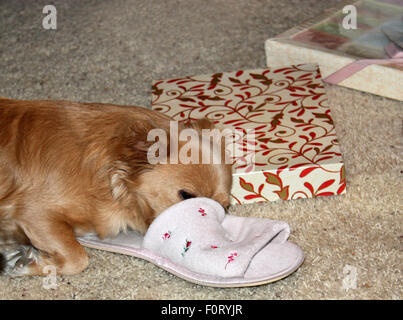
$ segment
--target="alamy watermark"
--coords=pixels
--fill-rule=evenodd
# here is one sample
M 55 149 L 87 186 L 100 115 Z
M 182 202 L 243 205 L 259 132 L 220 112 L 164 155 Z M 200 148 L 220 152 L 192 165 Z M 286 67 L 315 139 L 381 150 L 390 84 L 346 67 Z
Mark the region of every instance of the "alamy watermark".
M 235 162 L 253 165 L 255 156 L 255 131 L 251 129 L 232 129 L 228 128 L 222 129 L 202 129 L 201 131 L 191 128 L 187 128 L 179 130 L 177 121 L 170 121 L 169 133 L 163 129 L 156 128 L 149 131 L 147 137 L 147 142 L 155 142 L 147 149 L 147 159 L 150 164 L 232 164 Z
M 42 19 L 42 27 L 46 30 L 57 30 L 57 8 L 53 5 L 45 5 L 42 10 L 42 13 L 47 15 Z M 345 15 L 342 22 L 341 27 L 345 30 L 357 29 L 357 8 L 353 5 L 347 5 L 343 7 L 342 11 Z
M 347 291 L 350 289 L 357 289 L 357 274 L 358 276 L 357 268 L 353 266 L 349 265 L 345 265 L 343 269 L 343 274 L 345 275 L 342 281 L 342 289 L 347 290 Z
M 355 6 L 353 5 L 347 5 L 343 8 L 342 12 L 347 15 L 345 15 L 342 22 L 342 28 L 346 30 L 357 29 L 357 10 Z
M 42 13 L 47 15 L 42 19 L 42 27 L 46 30 L 56 30 L 57 28 L 57 10 L 55 6 L 53 5 L 47 5 L 43 7 Z
M 53 265 L 46 265 L 43 269 L 43 273 L 48 275 L 44 277 L 42 283 L 42 287 L 47 290 L 53 290 L 57 288 L 57 274 L 56 267 Z

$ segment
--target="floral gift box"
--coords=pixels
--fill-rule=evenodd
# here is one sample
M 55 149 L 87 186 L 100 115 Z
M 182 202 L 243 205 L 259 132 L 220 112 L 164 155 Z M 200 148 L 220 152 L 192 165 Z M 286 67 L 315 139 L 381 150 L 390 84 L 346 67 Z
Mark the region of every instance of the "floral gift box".
M 318 66 L 314 64 L 300 64 L 290 66 L 196 76 L 189 76 L 166 80 L 154 81 L 152 88 L 152 108 L 182 122 L 190 122 L 196 119 L 206 118 L 215 123 L 218 128 L 229 128 L 246 133 L 254 133 L 238 142 L 237 147 L 245 151 L 238 156 L 236 152 L 232 159 L 233 176 L 232 203 L 248 203 L 336 195 L 345 193 L 346 186 L 344 165 L 333 121 Z M 253 152 L 252 163 L 245 161 L 245 154 Z

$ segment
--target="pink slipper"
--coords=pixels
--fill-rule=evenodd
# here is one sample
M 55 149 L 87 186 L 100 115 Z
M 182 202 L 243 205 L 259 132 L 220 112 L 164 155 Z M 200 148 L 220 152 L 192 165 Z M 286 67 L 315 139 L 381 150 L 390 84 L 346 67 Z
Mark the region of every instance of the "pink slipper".
M 79 242 L 85 246 L 133 256 L 144 259 L 181 278 L 197 284 L 216 287 L 239 287 L 259 285 L 276 281 L 285 277 L 297 270 L 304 260 L 304 253 L 298 246 L 288 241 L 290 230 L 287 223 L 263 218 L 243 217 L 225 214 L 223 207 L 214 200 L 206 198 L 193 198 L 178 203 L 167 209 L 154 220 L 145 235 L 132 231 L 119 235 L 115 238 L 101 240 L 95 236 L 78 237 Z

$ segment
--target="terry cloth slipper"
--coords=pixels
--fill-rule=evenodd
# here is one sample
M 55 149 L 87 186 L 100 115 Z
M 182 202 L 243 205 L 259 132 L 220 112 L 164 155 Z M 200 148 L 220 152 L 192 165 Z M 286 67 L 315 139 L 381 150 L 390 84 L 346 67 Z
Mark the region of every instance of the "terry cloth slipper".
M 126 234 L 122 233 L 115 238 L 101 240 L 93 235 L 78 238 L 79 242 L 85 246 L 133 256 L 144 259 L 181 278 L 197 284 L 216 287 L 242 287 L 259 285 L 276 281 L 291 274 L 303 263 L 304 253 L 298 246 L 288 241 L 290 230 L 287 223 L 264 218 L 242 217 L 226 214 L 224 208 L 216 201 L 206 198 L 193 198 L 178 203 L 167 209 L 155 219 L 144 236 L 138 232 L 130 231 Z

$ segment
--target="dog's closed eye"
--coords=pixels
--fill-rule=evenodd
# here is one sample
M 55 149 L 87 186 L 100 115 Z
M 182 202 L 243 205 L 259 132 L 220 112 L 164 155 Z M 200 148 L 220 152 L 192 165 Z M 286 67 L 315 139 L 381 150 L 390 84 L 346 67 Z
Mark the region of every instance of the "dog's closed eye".
M 183 200 L 190 199 L 190 198 L 194 198 L 197 196 L 193 194 L 186 191 L 182 189 L 178 192 L 180 198 Z

